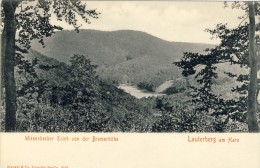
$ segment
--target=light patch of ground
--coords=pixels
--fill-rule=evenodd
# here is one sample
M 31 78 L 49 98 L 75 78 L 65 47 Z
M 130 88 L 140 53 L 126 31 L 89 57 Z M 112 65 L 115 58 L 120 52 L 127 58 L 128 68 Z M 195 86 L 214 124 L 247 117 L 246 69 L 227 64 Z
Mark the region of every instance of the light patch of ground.
M 126 84 L 122 84 L 118 86 L 118 88 L 123 90 L 127 93 L 128 93 L 137 98 L 140 99 L 144 97 L 155 97 L 165 95 L 165 94 L 154 92 L 150 92 L 142 90 L 134 86 L 131 86 Z

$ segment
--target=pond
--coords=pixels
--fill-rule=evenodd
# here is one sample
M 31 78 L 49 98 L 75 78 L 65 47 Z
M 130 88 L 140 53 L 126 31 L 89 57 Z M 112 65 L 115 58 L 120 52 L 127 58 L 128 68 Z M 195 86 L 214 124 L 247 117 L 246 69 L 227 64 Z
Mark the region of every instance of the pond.
M 137 98 L 140 99 L 144 97 L 153 97 L 151 96 L 155 97 L 164 95 L 166 94 L 155 92 L 151 92 L 140 89 L 138 87 L 125 84 L 120 84 L 118 87 L 118 88 L 123 90 L 127 93 L 128 93 Z

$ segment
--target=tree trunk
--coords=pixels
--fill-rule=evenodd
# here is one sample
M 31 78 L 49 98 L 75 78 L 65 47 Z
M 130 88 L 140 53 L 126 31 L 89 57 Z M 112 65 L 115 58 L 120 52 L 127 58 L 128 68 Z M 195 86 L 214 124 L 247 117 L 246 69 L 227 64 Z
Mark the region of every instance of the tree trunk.
M 10 132 L 15 131 L 16 125 L 16 87 L 14 75 L 15 59 L 15 41 L 16 29 L 15 10 L 19 2 L 17 1 L 7 0 L 3 0 L 2 3 L 4 14 L 5 16 L 4 21 L 3 38 L 2 36 L 3 41 L 2 42 L 2 61 L 3 79 L 5 91 L 5 107 L 6 105 L 5 114 L 5 130 L 6 132 Z
M 5 39 L 6 35 L 6 30 L 3 30 L 1 38 L 1 94 L 0 92 L 1 96 L 1 101 L 3 104 L 4 96 L 4 67 L 3 69 L 4 65 L 4 52 L 6 47 L 5 43 L 6 45 L 6 37 Z M 3 21 L 2 19 L 1 22 Z M 3 105 L 2 103 L 1 105 Z
M 256 56 L 255 39 L 255 28 L 256 30 L 255 23 L 255 18 L 254 3 L 252 2 L 248 2 L 249 12 L 249 54 L 250 74 L 250 78 L 248 92 L 247 112 L 247 119 L 249 132 L 259 132 L 259 127 L 258 125 L 256 113 L 257 113 L 257 96 L 256 98 L 257 92 L 257 74 L 258 64 L 257 62 L 258 60 Z

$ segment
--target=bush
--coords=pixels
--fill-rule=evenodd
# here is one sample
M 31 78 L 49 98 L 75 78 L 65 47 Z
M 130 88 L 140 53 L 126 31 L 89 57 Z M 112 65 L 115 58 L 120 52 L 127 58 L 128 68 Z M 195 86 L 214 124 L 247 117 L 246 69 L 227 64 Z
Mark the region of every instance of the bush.
M 146 82 L 142 82 L 137 85 L 138 88 L 152 92 L 154 92 L 154 88 L 155 89 L 153 85 Z
M 211 132 L 213 131 L 211 127 L 210 126 L 210 117 L 207 116 L 195 110 L 195 104 L 194 104 L 182 96 L 183 95 L 178 94 L 177 96 L 171 97 L 158 98 L 157 101 L 157 107 L 161 112 L 154 124 L 152 128 L 153 133 L 154 132 Z

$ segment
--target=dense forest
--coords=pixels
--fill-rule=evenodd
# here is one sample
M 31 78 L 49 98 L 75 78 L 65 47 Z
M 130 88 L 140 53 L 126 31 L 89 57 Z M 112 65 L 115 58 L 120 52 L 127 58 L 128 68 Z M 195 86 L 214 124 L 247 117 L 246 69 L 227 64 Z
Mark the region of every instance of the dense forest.
M 220 121 L 216 121 L 214 117 L 196 110 L 196 103 L 193 103 L 189 95 L 192 92 L 188 86 L 193 82 L 192 78 L 180 78 L 175 81 L 174 85 L 165 90 L 166 96 L 144 98 L 138 99 L 118 88 L 118 83 L 114 84 L 100 78 L 97 74 L 96 70 L 98 67 L 91 62 L 87 55 L 73 55 L 69 63 L 60 62 L 55 59 L 45 56 L 34 50 L 31 50 L 22 61 L 28 62 L 22 66 L 18 66 L 16 73 L 18 100 L 17 130 L 29 132 L 55 132 L 59 131 L 66 132 L 80 132 L 84 131 L 93 132 L 172 132 L 225 132 L 246 131 L 246 123 L 234 121 L 224 124 Z M 223 85 L 223 83 L 235 84 L 230 80 L 222 79 L 217 81 L 215 86 L 222 89 L 224 94 L 227 85 Z M 2 119 L 2 129 L 4 122 Z
M 127 30 L 113 31 L 110 32 L 93 30 L 80 30 L 80 32 L 72 31 L 61 31 L 54 34 L 49 38 L 44 38 L 46 48 L 42 47 L 37 41 L 33 41 L 32 45 L 32 49 L 42 54 L 62 62 L 69 63 L 70 55 L 77 54 L 88 55 L 94 65 L 98 65 L 97 70 L 97 74 L 106 82 L 119 84 L 126 83 L 133 85 L 137 85 L 141 83 L 148 83 L 153 86 L 154 89 L 167 80 L 174 79 L 174 80 L 181 76 L 180 68 L 172 65 L 172 63 L 176 60 L 181 58 L 183 52 L 202 52 L 206 48 L 211 47 L 214 45 L 192 43 L 170 42 L 155 37 L 144 32 Z

